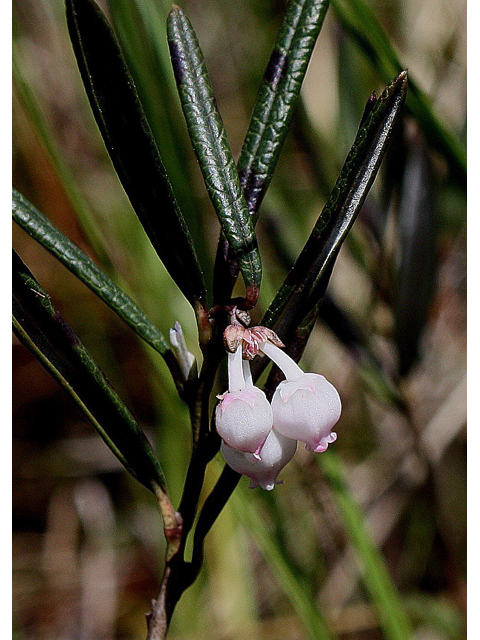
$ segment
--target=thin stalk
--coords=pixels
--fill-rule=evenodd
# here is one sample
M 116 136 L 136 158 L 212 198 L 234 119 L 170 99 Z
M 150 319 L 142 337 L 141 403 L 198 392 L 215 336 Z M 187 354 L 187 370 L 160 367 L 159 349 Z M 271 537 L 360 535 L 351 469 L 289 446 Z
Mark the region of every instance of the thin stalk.
M 237 392 L 243 390 L 245 387 L 245 382 L 243 364 L 242 345 L 240 345 L 234 353 L 227 353 L 228 367 L 228 387 L 230 392 Z
M 287 380 L 292 381 L 298 380 L 305 374 L 302 370 L 290 357 L 287 353 L 274 345 L 267 342 L 261 345 L 261 349 L 283 372 Z

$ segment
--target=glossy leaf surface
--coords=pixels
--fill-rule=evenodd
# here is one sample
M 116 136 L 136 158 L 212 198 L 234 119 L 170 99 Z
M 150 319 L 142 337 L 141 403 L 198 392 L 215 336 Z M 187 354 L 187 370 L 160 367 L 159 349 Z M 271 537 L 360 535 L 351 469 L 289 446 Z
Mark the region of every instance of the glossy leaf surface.
M 143 339 L 171 363 L 173 356 L 169 344 L 163 335 L 138 307 L 130 297 L 126 294 L 78 247 L 60 231 L 20 193 L 14 189 L 12 193 L 12 210 L 13 220 L 55 257 L 97 295 Z
M 329 5 L 329 0 L 300 0 L 296 2 L 290 2 L 283 20 L 260 87 L 250 123 L 237 165 L 241 184 L 248 208 L 255 224 L 258 217 L 258 210 L 274 173 L 297 103 L 309 61 Z M 215 266 L 214 297 L 219 301 L 228 298 L 235 283 L 238 273 L 232 253 L 224 239 L 220 237 Z
M 266 313 L 262 323 L 275 329 L 282 339 L 286 339 L 304 317 L 318 302 L 324 294 L 338 252 L 360 209 L 373 182 L 405 100 L 407 85 L 407 74 L 403 71 L 385 90 L 375 103 L 359 128 L 356 138 L 330 196 L 303 250 Z
M 173 67 L 185 117 L 193 146 L 198 159 L 209 195 L 221 224 L 223 233 L 231 246 L 244 280 L 247 292 L 244 304 L 245 308 L 251 308 L 256 302 L 261 281 L 261 262 L 253 224 L 242 191 L 238 174 L 222 120 L 217 108 L 204 58 L 192 26 L 182 10 L 175 6 L 170 13 L 167 22 L 168 38 Z
M 329 0 L 300 0 L 289 4 L 265 72 L 238 163 L 238 169 L 249 210 L 256 220 L 258 209 L 270 182 L 291 121 L 309 61 L 329 5 Z
M 132 79 L 114 35 L 103 14 L 93 0 L 67 0 L 67 18 L 70 35 L 77 61 L 94 115 L 117 173 L 136 213 L 157 253 L 172 277 L 190 302 L 195 306 L 199 303 L 204 305 L 205 291 L 203 276 L 194 249 L 190 234 L 175 199 L 171 186 Z

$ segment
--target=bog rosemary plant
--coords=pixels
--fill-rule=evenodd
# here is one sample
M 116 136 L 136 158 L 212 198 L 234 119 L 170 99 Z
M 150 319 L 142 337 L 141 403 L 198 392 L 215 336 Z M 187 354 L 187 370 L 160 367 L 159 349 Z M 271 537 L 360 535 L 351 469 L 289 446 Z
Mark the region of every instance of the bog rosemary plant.
M 175 5 L 168 16 L 167 29 L 171 61 L 190 138 L 212 203 L 221 225 L 212 283 L 205 283 L 194 242 L 180 209 L 120 46 L 101 9 L 91 0 L 66 0 L 68 29 L 79 68 L 93 113 L 120 181 L 154 249 L 195 313 L 202 362 L 197 364 L 183 335 L 180 317 L 167 338 L 116 284 L 18 192 L 13 193 L 13 219 L 78 277 L 164 359 L 180 396 L 188 407 L 191 421 L 192 450 L 180 505 L 172 505 L 160 457 L 81 342 L 56 309 L 51 299 L 19 257 L 14 255 L 14 329 L 16 334 L 72 397 L 125 468 L 155 496 L 162 517 L 167 547 L 160 590 L 147 617 L 149 640 L 164 639 L 177 601 L 197 576 L 202 565 L 204 539 L 243 475 L 249 476 L 252 488 L 272 490 L 283 467 L 292 459 L 299 440 L 316 456 L 337 440 L 333 429 L 341 414 L 341 400 L 333 384 L 318 373 L 304 373 L 297 364 L 314 323 L 339 249 L 358 213 L 374 179 L 406 97 L 407 73 L 402 70 L 379 96 L 370 96 L 357 134 L 341 172 L 302 252 L 257 327 L 251 325 L 249 312 L 257 305 L 262 276 L 261 248 L 257 241 L 255 225 L 294 112 L 304 75 L 328 7 L 328 0 L 297 0 L 288 7 L 263 78 L 239 161 L 235 163 L 195 32 L 183 11 Z M 221 449 L 226 463 L 214 489 L 201 505 L 200 498 L 207 466 Z M 224 358 L 228 364 L 228 388 L 220 394 L 212 416 L 210 408 L 218 369 Z M 269 362 L 276 363 L 262 390 L 254 384 Z M 234 285 L 241 275 L 245 295 L 232 297 Z M 192 560 L 184 558 L 189 533 L 193 536 Z

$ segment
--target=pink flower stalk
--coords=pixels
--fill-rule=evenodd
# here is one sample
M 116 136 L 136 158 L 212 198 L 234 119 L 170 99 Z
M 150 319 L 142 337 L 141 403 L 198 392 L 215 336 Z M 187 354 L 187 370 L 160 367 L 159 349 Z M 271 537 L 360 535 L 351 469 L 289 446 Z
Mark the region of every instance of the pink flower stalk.
M 296 450 L 297 442 L 280 434 L 273 428 L 268 435 L 262 448 L 262 452 L 261 459 L 256 459 L 254 455 L 242 452 L 232 448 L 222 441 L 221 450 L 227 464 L 234 470 L 250 478 L 250 488 L 254 488 L 260 486 L 264 489 L 269 491 L 273 489 L 275 485 L 279 483 L 277 479 L 278 475 L 283 468 L 292 458 Z
M 240 344 L 233 353 L 228 353 L 228 376 L 229 384 L 227 392 L 217 397 L 222 401 L 217 405 L 215 415 L 217 432 L 228 446 L 243 452 L 248 452 L 258 458 L 267 437 L 272 428 L 273 422 L 272 409 L 263 391 L 253 385 L 249 363 L 243 360 L 242 353 L 242 345 Z
M 341 401 L 338 393 L 333 385 L 326 380 L 324 376 L 312 373 L 304 373 L 300 367 L 282 350 L 270 342 L 265 342 L 260 345 L 261 351 L 275 362 L 284 373 L 286 380 L 279 383 L 272 399 L 273 422 L 276 430 L 284 436 L 302 441 L 306 444 L 306 448 L 315 452 L 322 452 L 326 450 L 329 444 L 335 441 L 338 436 L 331 430 L 339 419 L 341 412 Z

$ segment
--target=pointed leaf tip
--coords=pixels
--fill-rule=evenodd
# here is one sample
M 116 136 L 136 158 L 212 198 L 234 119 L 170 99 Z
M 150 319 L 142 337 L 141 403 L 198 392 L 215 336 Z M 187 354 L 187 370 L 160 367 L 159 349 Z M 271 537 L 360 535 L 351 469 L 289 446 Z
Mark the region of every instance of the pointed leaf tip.
M 405 69 L 395 77 L 363 117 L 355 140 L 329 198 L 304 248 L 262 320 L 262 324 L 275 329 L 282 339 L 286 338 L 324 295 L 338 252 L 358 213 L 374 180 L 406 98 L 408 73 Z

